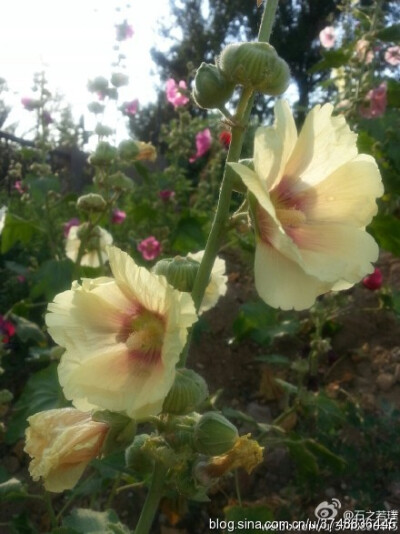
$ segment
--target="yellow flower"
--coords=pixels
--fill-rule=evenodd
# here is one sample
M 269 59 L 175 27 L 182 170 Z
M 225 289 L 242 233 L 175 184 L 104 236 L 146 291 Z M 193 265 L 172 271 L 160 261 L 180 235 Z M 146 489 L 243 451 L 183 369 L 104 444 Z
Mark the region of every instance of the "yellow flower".
M 106 247 L 112 244 L 113 240 L 111 234 L 104 229 L 98 226 L 92 229 L 91 235 L 88 240 L 86 248 L 81 260 L 81 265 L 95 268 L 100 266 L 99 253 L 103 264 L 108 258 L 106 251 Z M 79 234 L 79 232 L 85 231 L 85 222 L 84 225 L 71 227 L 68 234 L 65 248 L 66 256 L 75 262 L 77 259 L 81 241 Z
M 342 116 L 331 117 L 333 107 L 329 104 L 315 107 L 308 115 L 299 136 L 287 102 L 278 101 L 275 107 L 275 124 L 271 127 L 261 127 L 256 131 L 254 151 L 254 171 L 240 164 L 230 164 L 239 175 L 251 193 L 250 200 L 256 233 L 255 278 L 256 289 L 263 300 L 273 307 L 301 310 L 310 307 L 318 296 L 328 291 L 348 288 L 374 270 L 371 263 L 378 259 L 378 246 L 365 229 L 377 211 L 376 198 L 384 194 L 380 174 L 375 161 L 371 156 L 358 154 L 355 134 L 351 132 Z
M 191 295 L 174 290 L 166 281 L 165 277 L 156 275 L 139 266 L 125 253 L 115 247 L 108 247 L 108 254 L 111 268 L 114 278 L 106 277 L 83 280 L 81 285 L 74 281 L 71 290 L 58 294 L 49 306 L 46 321 L 49 333 L 58 344 L 66 349 L 59 366 L 59 379 L 65 395 L 77 408 L 85 411 L 96 407 L 123 412 L 133 418 L 141 418 L 159 413 L 165 398 L 174 381 L 176 364 L 187 339 L 187 329 L 197 320 Z
M 86 467 L 91 460 L 99 455 L 105 438 L 109 428 L 105 423 L 93 421 L 90 414 L 84 413 L 72 408 L 64 408 L 40 412 L 28 418 L 29 426 L 26 431 L 26 441 L 25 450 L 32 458 L 29 468 L 32 477 L 36 482 L 42 476 L 46 490 L 54 492 L 60 492 L 74 487 Z
M 137 145 L 139 149 L 139 153 L 136 158 L 138 160 L 147 160 L 153 162 L 156 160 L 157 156 L 156 148 L 150 143 L 139 141 Z
M 225 275 L 226 269 L 226 265 L 224 260 L 218 257 L 217 256 L 212 270 L 209 283 L 206 289 L 199 312 L 200 314 L 214 307 L 217 303 L 220 297 L 225 295 L 227 291 L 227 276 Z M 189 253 L 187 257 L 201 263 L 205 251 L 200 251 L 196 253 Z

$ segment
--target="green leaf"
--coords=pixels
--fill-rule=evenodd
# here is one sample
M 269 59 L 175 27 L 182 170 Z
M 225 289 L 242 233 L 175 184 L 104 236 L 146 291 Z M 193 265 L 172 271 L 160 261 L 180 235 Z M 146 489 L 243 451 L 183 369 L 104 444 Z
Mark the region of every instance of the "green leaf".
M 311 67 L 309 70 L 310 73 L 314 73 L 326 69 L 337 68 L 348 63 L 350 56 L 349 52 L 346 52 L 340 49 L 336 50 L 327 50 L 322 53 L 323 59 Z
M 12 500 L 24 498 L 26 497 L 26 489 L 23 484 L 20 480 L 14 477 L 0 484 L 0 497 L 1 501 L 6 500 Z
M 74 265 L 72 261 L 68 259 L 62 260 L 60 261 L 51 259 L 43 263 L 33 276 L 33 286 L 30 294 L 31 298 L 35 299 L 43 295 L 47 301 L 52 301 L 55 295 L 70 288 L 71 287 Z
M 42 230 L 32 222 L 23 219 L 15 215 L 8 213 L 6 219 L 4 227 L 1 236 L 1 253 L 5 253 L 12 248 L 15 243 L 20 242 L 23 244 L 29 244 L 33 238 L 34 234 Z
M 60 192 L 60 182 L 58 178 L 54 177 L 31 177 L 26 179 L 26 181 L 29 185 L 29 191 L 32 198 L 39 204 L 43 204 L 48 193 L 51 191 Z
M 15 404 L 11 419 L 9 423 L 5 439 L 8 444 L 13 443 L 22 437 L 27 424 L 27 417 L 41 411 L 67 406 L 68 404 L 64 397 L 58 380 L 57 369 L 57 363 L 53 363 L 48 367 L 36 373 L 30 377 L 25 387 L 21 396 Z
M 12 321 L 16 324 L 16 332 L 17 336 L 22 340 L 20 341 L 26 342 L 30 340 L 34 341 L 38 343 L 45 341 L 46 338 L 43 332 L 37 324 L 17 315 L 12 312 L 11 317 Z
M 227 522 L 230 521 L 234 524 L 238 525 L 240 521 L 243 526 L 248 528 L 240 529 L 240 533 L 251 534 L 257 534 L 262 530 L 263 526 L 266 521 L 272 521 L 274 518 L 273 511 L 265 506 L 261 505 L 247 506 L 228 506 L 224 508 L 225 518 Z M 239 533 L 239 530 L 235 531 Z
M 400 108 L 400 83 L 393 79 L 391 79 L 387 81 L 387 101 L 389 106 L 392 107 L 396 108 Z
M 393 25 L 385 28 L 381 30 L 379 30 L 374 33 L 374 37 L 383 41 L 391 42 L 398 41 L 400 40 L 400 24 L 395 24 Z
M 305 440 L 306 447 L 322 462 L 326 464 L 333 470 L 336 472 L 343 470 L 346 464 L 345 460 L 332 452 L 330 450 L 320 443 L 311 438 Z
M 269 355 L 262 355 L 255 357 L 256 361 L 258 361 L 274 365 L 281 365 L 288 366 L 290 363 L 290 359 L 286 356 L 285 356 L 278 354 L 271 354 Z
M 112 509 L 105 512 L 98 512 L 93 510 L 80 508 L 81 509 L 74 509 L 69 516 L 63 520 L 63 526 L 71 528 L 80 534 L 128 534 L 130 533 L 129 529 L 120 522 L 117 515 Z
M 172 237 L 171 247 L 177 252 L 185 254 L 191 251 L 195 251 L 205 247 L 206 235 L 204 230 L 205 220 L 199 217 L 186 216 L 179 221 L 176 229 Z
M 400 219 L 399 219 L 392 215 L 377 215 L 373 220 L 369 228 L 370 232 L 376 240 L 380 247 L 391 252 L 396 256 L 400 256 Z
M 319 471 L 317 462 L 314 454 L 307 449 L 306 444 L 303 440 L 285 440 L 285 444 L 287 445 L 291 458 L 293 459 L 300 474 L 305 477 L 317 475 Z
M 234 321 L 233 326 L 233 331 L 238 342 L 249 337 L 255 341 L 262 345 L 267 344 L 271 341 L 270 329 L 276 326 L 278 318 L 277 317 L 277 312 L 271 308 L 259 299 L 258 301 L 246 303 L 240 309 L 238 315 Z

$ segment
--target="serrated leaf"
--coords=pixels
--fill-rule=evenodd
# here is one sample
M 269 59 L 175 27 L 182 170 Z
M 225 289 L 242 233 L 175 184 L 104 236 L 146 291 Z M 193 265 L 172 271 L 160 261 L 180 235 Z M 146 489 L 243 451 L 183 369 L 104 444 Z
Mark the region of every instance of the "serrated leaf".
M 36 373 L 30 377 L 25 387 L 21 396 L 16 403 L 6 432 L 5 441 L 10 444 L 23 437 L 25 429 L 27 425 L 27 417 L 41 411 L 67 406 L 69 404 L 64 397 L 58 379 L 57 369 L 58 363 L 53 363 L 48 367 Z

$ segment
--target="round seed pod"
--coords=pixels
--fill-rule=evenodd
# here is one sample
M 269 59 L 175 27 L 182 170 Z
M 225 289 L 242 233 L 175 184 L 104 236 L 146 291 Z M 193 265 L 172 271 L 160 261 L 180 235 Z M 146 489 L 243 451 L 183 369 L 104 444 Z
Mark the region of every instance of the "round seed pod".
M 193 442 L 196 449 L 200 453 L 212 456 L 224 454 L 232 448 L 238 438 L 238 431 L 236 427 L 222 415 L 216 412 L 206 412 L 199 420 L 194 429 L 194 437 Z
M 169 284 L 180 291 L 185 292 L 192 292 L 193 287 L 199 266 L 198 261 L 183 257 L 177 256 L 174 258 L 169 258 L 163 259 L 157 262 L 152 271 L 156 274 L 165 276 Z
M 192 370 L 184 368 L 177 369 L 174 383 L 167 396 L 164 401 L 162 413 L 168 413 L 178 415 L 189 413 L 194 411 L 201 402 L 203 402 L 208 395 L 208 388 L 206 382 L 202 377 Z
M 234 82 L 229 82 L 221 72 L 215 65 L 209 64 L 203 62 L 198 69 L 194 81 L 193 98 L 199 107 L 207 109 L 214 109 L 223 107 L 225 104 L 232 96 L 235 86 Z

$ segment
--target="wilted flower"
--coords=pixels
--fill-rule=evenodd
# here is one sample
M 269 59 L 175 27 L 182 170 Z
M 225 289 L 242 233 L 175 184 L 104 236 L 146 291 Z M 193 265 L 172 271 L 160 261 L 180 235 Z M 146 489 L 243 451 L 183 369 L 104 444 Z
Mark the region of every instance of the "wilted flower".
M 116 30 L 116 40 L 120 42 L 132 37 L 134 35 L 134 31 L 132 26 L 128 24 L 128 23 L 125 19 L 124 22 L 115 26 Z
M 26 441 L 25 450 L 32 458 L 29 468 L 33 480 L 37 481 L 43 477 L 45 489 L 54 492 L 61 492 L 74 487 L 83 473 L 89 462 L 100 454 L 102 446 L 109 428 L 106 423 L 93 421 L 90 414 L 82 412 L 72 408 L 64 408 L 39 412 L 28 418 L 29 426 L 26 431 Z
M 211 146 L 211 142 L 212 138 L 210 129 L 206 128 L 196 134 L 196 148 L 197 150 L 195 155 L 188 160 L 192 163 L 199 158 L 206 154 L 209 150 Z
M 373 61 L 374 55 L 373 51 L 370 49 L 371 45 L 370 41 L 363 39 L 361 39 L 356 42 L 356 48 L 355 46 L 357 56 L 360 61 L 366 64 L 370 64 Z
M 123 211 L 118 209 L 114 209 L 112 213 L 112 215 L 111 222 L 118 225 L 123 223 L 126 218 L 126 212 Z
M 375 290 L 379 289 L 382 285 L 383 280 L 383 276 L 381 271 L 379 268 L 375 268 L 374 272 L 363 279 L 362 282 L 365 287 L 371 290 Z
M 396 45 L 390 47 L 385 51 L 384 56 L 386 62 L 393 66 L 395 66 L 400 65 L 400 46 Z
M 178 85 L 174 79 L 171 78 L 166 81 L 166 96 L 168 101 L 173 105 L 175 109 L 179 107 L 183 106 L 189 102 L 189 98 L 180 90 L 187 90 L 187 83 L 183 80 L 179 81 Z
M 96 407 L 125 413 L 131 418 L 141 418 L 159 413 L 165 398 L 174 381 L 176 365 L 186 342 L 188 329 L 196 319 L 193 302 L 189 294 L 179 292 L 167 283 L 165 277 L 156 275 L 139 266 L 125 253 L 115 247 L 109 247 L 108 252 L 113 278 L 82 279 L 82 285 L 74 282 L 71 289 L 56 296 L 53 303 L 49 304 L 46 322 L 50 334 L 57 343 L 66 349 L 59 367 L 59 379 L 65 395 L 78 409 L 87 410 Z
M 334 28 L 331 26 L 326 26 L 319 34 L 320 42 L 323 47 L 328 49 L 333 47 L 336 39 L 335 32 Z
M 224 260 L 218 257 L 216 257 L 211 274 L 209 283 L 206 289 L 199 311 L 200 314 L 210 309 L 216 305 L 220 297 L 225 295 L 227 291 L 227 276 L 225 275 L 226 269 L 226 265 Z M 187 257 L 201 263 L 205 251 L 200 251 L 196 253 L 189 253 Z
M 123 110 L 125 114 L 133 116 L 134 115 L 137 113 L 138 109 L 139 102 L 138 99 L 136 99 L 129 102 L 125 102 L 123 106 Z
M 11 337 L 15 336 L 16 330 L 14 324 L 7 320 L 1 315 L 0 316 L 0 331 L 1 339 L 2 343 L 7 343 L 9 342 Z
M 168 202 L 169 201 L 173 198 L 175 197 L 175 192 L 171 190 L 169 190 L 165 189 L 167 190 L 162 190 L 159 192 L 159 196 L 164 202 Z
M 6 217 L 8 209 L 8 207 L 6 206 L 2 206 L 0 209 L 0 234 L 1 234 L 5 225 Z
M 351 132 L 343 116 L 332 117 L 333 105 L 316 106 L 308 115 L 299 136 L 287 102 L 279 100 L 275 106 L 275 124 L 271 127 L 261 127 L 256 131 L 254 150 L 254 171 L 241 164 L 229 164 L 241 177 L 251 194 L 250 203 L 256 234 L 255 277 L 256 288 L 262 299 L 271 306 L 299 310 L 310 307 L 318 296 L 328 291 L 348 288 L 374 270 L 371 262 L 378 260 L 378 246 L 365 229 L 377 211 L 375 199 L 384 193 L 376 161 L 369 155 L 358 154 L 355 134 Z
M 153 236 L 150 236 L 139 243 L 137 247 L 138 250 L 142 255 L 145 260 L 149 261 L 153 260 L 159 256 L 161 252 L 161 245 L 157 239 Z
M 75 218 L 71 218 L 70 220 L 63 224 L 63 229 L 64 237 L 68 237 L 69 232 L 72 227 L 74 226 L 78 226 L 80 225 L 80 221 L 78 218 L 74 217 Z
M 222 145 L 227 149 L 229 148 L 231 140 L 231 132 L 226 130 L 225 130 L 221 132 L 219 136 L 219 139 Z
M 104 229 L 98 226 L 92 229 L 91 234 L 87 240 L 86 243 L 85 251 L 81 259 L 81 265 L 96 268 L 106 261 L 108 257 L 106 251 L 106 247 L 112 244 L 113 240 L 111 234 Z M 75 262 L 77 260 L 81 241 L 80 232 L 85 232 L 87 227 L 85 224 L 78 226 L 72 226 L 70 229 L 68 234 L 65 248 L 66 256 Z
M 368 92 L 365 98 L 364 103 L 360 106 L 359 111 L 360 115 L 364 118 L 369 119 L 378 118 L 384 115 L 386 110 L 387 102 L 387 89 L 385 81 L 378 86 L 379 87 L 373 89 Z

